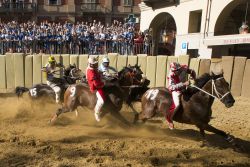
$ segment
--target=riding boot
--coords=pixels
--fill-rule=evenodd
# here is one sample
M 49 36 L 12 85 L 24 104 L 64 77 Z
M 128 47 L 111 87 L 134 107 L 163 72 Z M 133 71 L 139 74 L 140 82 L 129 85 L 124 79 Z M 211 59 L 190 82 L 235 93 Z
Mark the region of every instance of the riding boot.
M 166 119 L 169 129 L 173 130 L 174 128 L 173 120 L 175 113 L 179 110 L 180 106 L 181 105 L 177 106 L 174 110 L 172 114 L 167 116 Z
M 95 109 L 95 113 L 94 113 L 96 121 L 99 122 L 100 122 L 100 116 L 101 114 L 100 109 Z
M 180 109 L 180 105 L 178 105 L 174 110 L 171 116 L 171 120 L 173 120 L 174 116 L 179 109 Z

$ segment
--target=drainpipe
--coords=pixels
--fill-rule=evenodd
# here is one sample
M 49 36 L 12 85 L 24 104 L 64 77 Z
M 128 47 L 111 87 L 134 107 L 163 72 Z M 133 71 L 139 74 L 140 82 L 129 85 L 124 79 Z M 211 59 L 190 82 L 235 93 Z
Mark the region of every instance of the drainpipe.
M 211 11 L 212 0 L 210 0 L 209 9 L 209 13 L 208 18 L 207 22 L 208 20 L 207 27 L 206 36 L 208 36 L 209 27 L 210 23 L 210 19 Z
M 205 39 L 206 30 L 207 24 L 208 19 L 207 18 L 209 5 L 209 0 L 207 0 L 207 6 L 206 10 L 205 21 L 204 34 L 203 38 Z

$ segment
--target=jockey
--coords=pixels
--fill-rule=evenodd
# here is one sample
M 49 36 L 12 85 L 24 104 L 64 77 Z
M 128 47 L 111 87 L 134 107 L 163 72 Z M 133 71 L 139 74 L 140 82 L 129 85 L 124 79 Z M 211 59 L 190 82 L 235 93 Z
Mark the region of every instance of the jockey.
M 88 62 L 88 66 L 86 70 L 86 78 L 88 82 L 89 87 L 91 92 L 94 93 L 96 92 L 97 100 L 96 105 L 94 110 L 95 112 L 95 117 L 96 121 L 100 122 L 101 109 L 104 104 L 105 96 L 104 97 L 104 92 L 102 88 L 103 88 L 104 84 L 101 80 L 101 76 L 99 72 L 98 71 L 98 62 L 95 57 L 89 57 Z
M 110 66 L 109 65 L 110 61 L 108 57 L 104 57 L 102 60 L 102 63 L 99 67 L 99 71 L 102 72 L 103 76 L 107 78 L 111 78 L 110 77 L 112 78 L 117 75 L 117 70 L 114 68 Z
M 56 97 L 56 103 L 59 103 L 60 101 L 61 89 L 58 85 L 60 81 L 59 81 L 57 77 L 55 77 L 55 73 L 57 72 L 56 69 L 58 67 L 60 68 L 64 66 L 56 62 L 55 58 L 53 57 L 55 56 L 51 56 L 48 58 L 48 62 L 42 70 L 44 72 L 46 72 L 47 85 L 48 85 L 55 91 Z
M 187 65 L 180 65 L 180 64 L 176 62 L 172 62 L 170 65 L 170 71 L 168 77 L 167 76 L 168 82 L 168 88 L 171 93 L 172 93 L 172 97 L 173 101 L 172 105 L 169 110 L 170 114 L 166 118 L 169 128 L 172 129 L 174 128 L 173 120 L 172 119 L 175 113 L 179 108 L 180 104 L 180 100 L 181 90 L 190 84 L 189 81 L 183 82 L 181 82 L 180 75 L 183 71 L 185 73 L 182 75 L 191 74 L 192 79 L 195 79 L 196 75 L 195 71 L 190 69 L 189 69 Z

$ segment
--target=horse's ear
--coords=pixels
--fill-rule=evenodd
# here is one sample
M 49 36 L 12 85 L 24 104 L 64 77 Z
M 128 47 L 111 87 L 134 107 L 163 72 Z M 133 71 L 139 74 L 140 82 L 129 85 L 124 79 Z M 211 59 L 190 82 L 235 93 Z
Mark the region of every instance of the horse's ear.
M 221 69 L 221 75 L 224 75 L 224 71 L 225 70 Z
M 211 74 L 210 74 L 213 79 L 215 76 L 214 72 L 212 71 L 211 70 Z

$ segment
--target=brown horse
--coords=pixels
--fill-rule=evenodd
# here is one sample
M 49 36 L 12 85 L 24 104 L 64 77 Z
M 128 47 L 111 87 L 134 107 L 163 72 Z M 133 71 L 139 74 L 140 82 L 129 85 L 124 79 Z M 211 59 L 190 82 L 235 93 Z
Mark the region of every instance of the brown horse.
M 178 110 L 173 117 L 173 120 L 178 122 L 183 123 L 191 124 L 196 126 L 200 129 L 200 133 L 205 140 L 205 130 L 217 134 L 221 136 L 229 142 L 235 144 L 233 136 L 227 134 L 223 131 L 219 130 L 208 124 L 211 118 L 212 112 L 211 108 L 215 98 L 220 100 L 226 107 L 230 107 L 234 105 L 235 100 L 230 92 L 229 85 L 224 78 L 223 75 L 224 74 L 216 75 L 212 73 L 211 75 L 206 73 L 200 77 L 195 80 L 194 85 L 188 87 L 181 97 L 181 106 Z M 168 111 L 170 107 L 172 102 L 172 98 L 171 93 L 167 88 L 162 87 L 160 88 L 152 88 L 145 92 L 142 98 L 142 111 L 139 115 L 139 119 L 145 121 L 158 113 L 163 113 L 165 117 L 169 116 L 167 111 Z
M 120 115 L 119 111 L 121 110 L 123 102 L 125 102 L 131 106 L 131 102 L 136 100 L 136 98 L 131 97 L 134 93 L 134 88 L 143 87 L 149 84 L 149 81 L 145 79 L 143 80 L 142 74 L 143 74 L 139 66 L 135 65 L 135 66 L 124 67 L 118 74 L 118 79 L 116 80 L 107 81 L 105 85 L 104 90 L 106 96 L 106 100 L 103 109 L 104 110 L 103 114 L 110 112 L 111 114 L 125 123 L 128 124 L 128 122 Z M 88 85 L 85 83 L 80 84 L 72 85 L 66 90 L 64 96 L 64 103 L 62 108 L 58 109 L 57 113 L 53 117 L 50 122 L 52 122 L 62 113 L 76 111 L 78 106 L 86 107 L 93 110 L 96 104 L 97 98 L 95 94 L 90 92 Z

